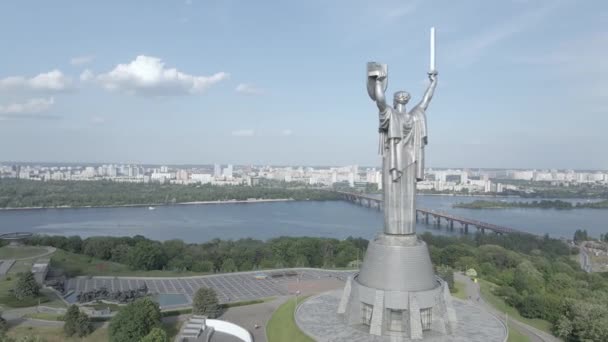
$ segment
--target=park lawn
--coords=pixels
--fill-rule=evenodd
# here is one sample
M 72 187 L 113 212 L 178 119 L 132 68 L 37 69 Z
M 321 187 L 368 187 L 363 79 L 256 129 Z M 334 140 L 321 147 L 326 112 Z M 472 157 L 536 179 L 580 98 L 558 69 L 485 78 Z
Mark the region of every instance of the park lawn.
M 508 324 L 509 334 L 507 342 L 530 342 L 530 340 L 528 336 L 524 335 L 517 330 L 516 329 L 512 324 Z
M 456 281 L 454 283 L 454 292 L 452 292 L 452 296 L 463 300 L 467 300 L 466 289 L 466 284 Z
M 42 247 L 30 246 L 5 246 L 0 248 L 0 259 L 17 259 L 33 257 L 46 253 L 47 249 Z
M 294 319 L 295 302 L 295 298 L 290 298 L 290 299 L 277 308 L 277 309 L 273 314 L 267 325 L 266 330 L 268 342 L 281 342 L 285 341 L 294 342 L 313 342 L 315 341 L 303 333 L 297 326 Z M 306 298 L 300 298 L 301 302 Z
M 547 333 L 552 335 L 551 328 L 552 326 L 550 322 L 540 319 L 532 319 L 526 318 L 520 315 L 517 309 L 509 305 L 501 298 L 495 295 L 492 291 L 497 285 L 482 279 L 478 279 L 481 289 L 481 294 L 484 300 L 491 305 L 497 310 L 502 313 L 506 313 L 509 315 L 509 319 L 514 319 L 534 327 Z
M 130 269 L 128 265 L 99 259 L 81 254 L 73 253 L 58 249 L 52 256 L 51 261 L 52 267 L 62 269 L 69 276 L 124 276 L 159 277 L 191 276 L 198 275 L 203 275 L 204 273 L 189 272 L 167 271 L 158 270 L 152 271 L 135 271 Z
M 42 338 L 47 342 L 79 342 L 83 341 L 88 342 L 107 342 L 109 339 L 107 327 L 100 327 L 94 330 L 92 334 L 84 338 L 74 337 L 66 337 L 63 332 L 63 328 L 61 326 L 55 327 L 37 327 L 17 326 L 9 329 L 7 335 L 17 339 L 29 336 L 33 337 L 38 336 Z
M 101 302 L 97 302 L 93 304 L 90 304 L 84 306 L 95 310 L 104 310 L 108 308 L 113 312 L 118 311 L 124 307 L 124 304 L 123 306 L 116 304 L 112 304 L 114 303 L 109 304 Z
M 30 313 L 25 315 L 25 317 L 35 319 L 45 320 L 54 321 L 63 321 L 64 315 L 59 314 L 45 313 L 41 312 L 38 312 L 34 313 Z
M 7 274 L 7 275 L 12 276 L 14 276 L 20 273 L 31 271 L 34 259 L 28 259 L 26 260 L 17 260 L 9 270 Z
M 40 303 L 46 303 L 50 301 L 45 292 L 43 291 L 39 297 L 33 298 L 26 298 L 22 300 L 19 300 L 10 293 L 10 289 L 15 288 L 17 281 L 17 276 L 13 276 L 0 281 L 0 303 L 3 307 L 14 308 L 18 308 L 34 306 L 38 305 Z

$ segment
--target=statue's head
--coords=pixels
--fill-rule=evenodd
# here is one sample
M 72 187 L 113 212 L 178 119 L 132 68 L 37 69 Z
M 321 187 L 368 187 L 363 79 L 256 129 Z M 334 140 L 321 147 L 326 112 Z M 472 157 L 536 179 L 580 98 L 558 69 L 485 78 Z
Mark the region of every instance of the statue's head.
M 403 91 L 399 91 L 394 94 L 394 105 L 395 105 L 399 104 L 404 105 L 408 103 L 410 99 L 410 94 L 407 92 Z

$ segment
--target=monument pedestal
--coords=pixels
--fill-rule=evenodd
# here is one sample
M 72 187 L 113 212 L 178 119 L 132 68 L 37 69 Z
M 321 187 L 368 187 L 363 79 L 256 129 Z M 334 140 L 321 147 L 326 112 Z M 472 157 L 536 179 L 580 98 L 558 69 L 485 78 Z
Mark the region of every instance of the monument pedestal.
M 453 331 L 456 321 L 447 284 L 435 275 L 426 244 L 415 235 L 390 235 L 381 233 L 374 240 L 370 241 L 360 272 L 348 279 L 338 307 L 338 314 L 342 315 L 348 325 L 362 325 L 369 328 L 369 334 L 380 336 L 400 336 L 412 339 L 422 339 L 425 333 L 430 332 L 442 334 L 449 334 Z

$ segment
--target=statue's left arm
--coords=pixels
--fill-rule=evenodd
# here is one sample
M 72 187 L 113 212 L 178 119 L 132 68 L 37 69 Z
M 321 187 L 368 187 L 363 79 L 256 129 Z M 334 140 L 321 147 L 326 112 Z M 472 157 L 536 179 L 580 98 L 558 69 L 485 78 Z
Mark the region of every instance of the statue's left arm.
M 421 101 L 417 106 L 426 111 L 431 100 L 433 96 L 437 83 L 437 77 L 438 73 L 435 71 L 429 72 L 429 77 L 430 83 Z

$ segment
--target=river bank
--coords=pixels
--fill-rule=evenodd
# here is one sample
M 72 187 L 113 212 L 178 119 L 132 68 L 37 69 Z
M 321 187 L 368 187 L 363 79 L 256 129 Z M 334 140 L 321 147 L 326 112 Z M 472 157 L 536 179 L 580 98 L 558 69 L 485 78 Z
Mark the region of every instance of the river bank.
M 608 200 L 587 203 L 579 202 L 574 203 L 560 200 L 551 200 L 529 201 L 525 202 L 517 201 L 499 201 L 477 200 L 472 202 L 460 202 L 452 205 L 453 208 L 474 209 L 501 209 L 524 208 L 551 209 L 563 210 L 582 209 L 608 209 Z
M 158 203 L 136 204 L 109 205 L 93 206 L 70 206 L 36 207 L 24 207 L 4 208 L 0 208 L 0 211 L 40 210 L 49 209 L 76 209 L 87 208 L 91 209 L 100 208 L 126 208 L 133 207 L 131 208 L 146 207 L 150 208 L 177 205 L 194 205 L 217 204 L 245 204 L 271 202 L 280 202 L 295 201 L 291 198 L 285 198 L 283 199 L 258 199 L 236 200 L 227 200 L 205 201 L 197 201 L 173 203 Z

